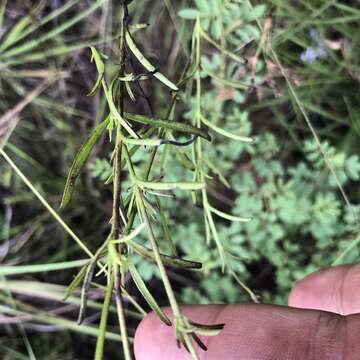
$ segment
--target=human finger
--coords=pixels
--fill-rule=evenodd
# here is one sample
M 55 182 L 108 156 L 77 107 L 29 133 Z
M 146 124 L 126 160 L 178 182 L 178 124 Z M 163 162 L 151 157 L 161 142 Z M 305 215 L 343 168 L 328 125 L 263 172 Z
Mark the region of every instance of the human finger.
M 212 305 L 208 306 L 187 306 L 183 308 L 184 314 L 194 321 L 201 323 L 225 323 L 225 327 L 218 336 L 202 339 L 208 348 L 207 353 L 199 349 L 200 359 L 213 360 L 221 359 L 232 360 L 259 360 L 282 359 L 293 360 L 314 359 L 318 360 L 341 359 L 353 360 L 360 358 L 360 344 L 357 340 L 360 335 L 360 316 L 353 315 L 346 317 L 332 313 L 268 305 L 234 305 L 222 306 Z M 184 360 L 191 359 L 190 355 L 182 348 L 178 348 L 174 339 L 173 329 L 165 325 L 157 318 L 155 314 L 151 313 L 141 323 L 137 330 L 135 337 L 135 354 L 137 360 Z
M 360 298 L 355 290 L 359 288 L 360 284 L 360 264 L 348 265 L 338 266 L 322 270 L 318 272 L 311 274 L 295 285 L 289 297 L 289 305 L 295 307 L 311 309 L 315 309 L 329 311 L 344 315 L 360 313 Z

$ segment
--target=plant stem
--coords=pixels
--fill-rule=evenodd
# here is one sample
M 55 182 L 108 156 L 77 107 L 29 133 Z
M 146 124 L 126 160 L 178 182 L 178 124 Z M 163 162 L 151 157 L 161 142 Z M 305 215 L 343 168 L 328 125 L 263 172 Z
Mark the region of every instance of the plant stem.
M 179 307 L 177 302 L 172 288 L 163 263 L 161 257 L 155 237 L 153 233 L 152 227 L 145 207 L 144 197 L 142 192 L 137 186 L 135 189 L 136 195 L 138 202 L 137 201 L 142 218 L 146 225 L 148 231 L 148 235 L 152 246 L 154 257 L 160 273 L 171 307 L 175 317 L 179 316 L 181 315 Z
M 121 335 L 123 340 L 123 348 L 125 360 L 132 360 L 128 338 L 126 322 L 124 308 L 122 292 L 121 287 L 121 282 L 122 282 L 120 269 L 118 265 L 114 261 L 115 281 L 115 297 L 116 301 L 117 311 L 119 322 Z
M 121 198 L 121 167 L 122 149 L 123 145 L 121 140 L 122 134 L 121 124 L 118 121 L 116 128 L 115 152 L 114 161 L 113 201 L 112 218 L 111 239 L 115 240 L 119 238 L 123 228 L 122 220 L 120 216 Z M 115 296 L 120 329 L 124 354 L 126 360 L 131 360 L 132 358 L 129 345 L 125 315 L 123 304 L 121 285 L 123 281 L 121 271 L 118 264 L 114 260 L 114 268 Z M 121 8 L 120 23 L 121 31 L 119 47 L 119 64 L 120 62 L 119 76 L 124 76 L 125 70 L 125 42 L 126 20 L 127 11 L 126 6 L 123 2 Z M 121 118 L 124 114 L 124 83 L 120 81 L 118 99 L 118 107 Z M 118 253 L 122 254 L 128 251 L 125 244 L 118 244 L 117 249 Z
M 108 317 L 110 305 L 112 292 L 113 292 L 114 284 L 114 275 L 112 271 L 110 270 L 109 272 L 110 280 L 109 284 L 107 286 L 106 293 L 103 305 L 101 319 L 99 329 L 99 334 L 97 338 L 95 357 L 94 359 L 97 360 L 102 360 L 103 358 L 105 338 L 106 333 L 106 329 Z
M 94 255 L 71 229 L 58 214 L 53 208 L 40 193 L 31 182 L 23 173 L 12 160 L 2 148 L 0 148 L 0 153 L 5 159 L 12 168 L 21 179 L 24 182 L 43 205 L 55 219 L 75 241 L 80 247 L 91 259 Z
M 113 195 L 112 218 L 111 239 L 118 239 L 120 235 L 121 229 L 120 207 L 121 193 L 121 150 L 122 146 L 121 142 L 117 142 L 115 146 L 114 167 Z M 117 132 L 120 126 L 118 123 Z M 118 135 L 117 138 L 118 140 Z

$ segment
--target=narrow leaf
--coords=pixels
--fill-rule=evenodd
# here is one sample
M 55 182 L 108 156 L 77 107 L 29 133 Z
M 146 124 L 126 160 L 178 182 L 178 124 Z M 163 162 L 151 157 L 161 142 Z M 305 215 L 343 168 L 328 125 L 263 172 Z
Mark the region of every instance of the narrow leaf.
M 109 116 L 102 122 L 101 122 L 91 134 L 79 150 L 74 160 L 69 172 L 66 183 L 63 195 L 61 204 L 61 208 L 66 207 L 69 203 L 71 199 L 73 193 L 75 182 L 79 175 L 91 152 L 95 144 L 106 128 L 109 122 Z
M 196 333 L 202 336 L 208 337 L 215 336 L 219 335 L 221 331 L 221 330 L 202 329 L 198 330 L 197 329 Z
M 130 241 L 139 235 L 141 232 L 146 226 L 146 225 L 147 224 L 143 223 L 130 233 L 126 235 L 124 235 L 119 239 L 115 239 L 111 241 L 111 242 L 115 244 L 118 243 L 125 243 Z
M 4 276 L 19 275 L 25 274 L 45 272 L 56 271 L 61 271 L 74 268 L 81 267 L 89 261 L 85 259 L 83 260 L 78 260 L 66 262 L 56 263 L 44 264 L 24 265 L 0 266 L 0 276 Z
M 134 94 L 129 83 L 127 82 L 125 82 L 125 86 L 128 94 L 131 100 L 134 102 L 136 101 L 135 95 Z
M 21 318 L 31 316 L 32 321 L 42 323 L 58 326 L 75 332 L 97 337 L 99 335 L 99 331 L 97 327 L 85 325 L 79 326 L 74 322 L 59 316 L 59 315 L 55 316 L 47 314 L 41 311 L 38 311 L 30 314 L 15 309 L 7 306 L 0 305 L 0 314 L 7 314 Z M 106 338 L 110 340 L 121 341 L 121 336 L 117 333 L 110 332 L 106 332 Z
M 92 52 L 92 60 L 94 60 L 97 68 L 98 73 L 98 77 L 94 86 L 91 91 L 86 95 L 88 96 L 92 96 L 96 95 L 97 92 L 101 85 L 102 79 L 104 78 L 105 68 L 104 62 L 102 61 L 101 56 L 95 47 L 91 46 L 90 48 Z
M 204 159 L 205 164 L 209 167 L 212 172 L 219 177 L 220 181 L 228 188 L 231 188 L 231 186 L 230 184 L 221 172 L 213 163 L 206 159 Z
M 221 217 L 230 221 L 244 222 L 248 222 L 252 220 L 252 218 L 245 218 L 231 215 L 221 211 L 211 206 L 210 207 L 211 212 Z
M 250 137 L 246 137 L 233 134 L 213 124 L 203 117 L 201 119 L 202 122 L 214 131 L 224 136 L 234 140 L 245 142 L 252 142 L 255 140 L 254 139 Z
M 21 34 L 31 22 L 31 20 L 30 16 L 26 16 L 26 17 L 21 18 L 12 28 L 8 34 L 5 39 L 1 44 L 0 49 L 0 51 L 3 51 L 9 47 L 13 44 L 18 41 L 18 39 Z
M 241 64 L 243 64 L 247 63 L 247 60 L 222 47 L 222 46 L 213 40 L 205 31 L 201 30 L 201 34 L 203 38 L 211 44 L 221 52 L 229 57 L 235 61 Z
M 204 351 L 207 351 L 207 347 L 205 345 L 201 340 L 196 333 L 190 333 L 190 335 L 198 346 Z
M 195 327 L 197 332 L 199 328 L 200 329 L 215 330 L 221 330 L 224 328 L 225 324 L 226 323 L 210 324 L 206 324 L 198 323 L 193 321 L 189 321 L 191 325 Z
M 217 75 L 205 66 L 202 66 L 202 69 L 204 72 L 215 80 L 226 86 L 237 89 L 246 90 L 247 90 L 253 86 L 237 81 L 233 80 L 225 79 Z
M 125 143 L 126 144 L 144 146 L 158 146 L 162 145 L 163 141 L 162 139 L 137 139 L 127 138 L 123 136 L 121 136 L 121 141 Z
M 2 3 L 0 7 L 0 28 L 3 28 L 4 16 L 7 4 L 7 0 L 3 0 L 5 1 L 2 1 Z
M 131 136 L 135 138 L 139 138 L 138 136 L 127 122 L 122 117 L 116 107 L 113 98 L 113 89 L 116 82 L 115 78 L 110 85 L 109 89 L 107 89 L 105 85 L 104 87 L 105 95 L 107 100 L 110 111 L 115 120 L 117 120 L 126 130 Z M 103 81 L 104 86 L 105 82 Z
M 175 243 L 174 242 L 171 235 L 171 230 L 170 232 L 168 221 L 161 203 L 159 197 L 156 197 L 156 201 L 160 216 L 160 220 L 163 230 L 165 239 L 170 250 L 172 255 L 174 256 L 178 256 L 178 254 Z
M 149 76 L 144 74 L 139 76 L 140 75 L 136 75 L 133 73 L 129 73 L 131 74 L 126 74 L 123 76 L 118 78 L 118 80 L 125 82 L 129 82 L 140 81 L 148 80 L 149 78 Z
M 129 120 L 147 125 L 151 125 L 155 127 L 168 129 L 184 133 L 189 134 L 195 135 L 203 138 L 211 142 L 211 137 L 206 130 L 195 127 L 194 126 L 178 122 L 161 119 L 150 118 L 142 115 L 128 113 L 124 113 L 124 117 Z
M 137 184 L 141 187 L 145 189 L 159 190 L 166 191 L 178 189 L 183 190 L 187 190 L 192 191 L 201 190 L 206 187 L 204 182 L 154 182 L 142 181 L 138 179 L 137 180 Z
M 83 266 L 70 284 L 67 288 L 63 298 L 63 301 L 66 301 L 69 297 L 80 284 L 83 279 L 85 276 L 87 268 L 87 266 Z
M 183 166 L 187 169 L 191 171 L 193 171 L 195 170 L 195 166 L 184 151 L 184 150 L 179 147 L 175 147 L 175 149 L 179 158 L 179 160 Z
M 139 273 L 134 265 L 130 263 L 129 266 L 129 270 L 134 281 L 134 282 L 148 304 L 151 308 L 159 317 L 166 325 L 171 326 L 171 321 L 157 303 L 156 301 L 147 288 Z
M 80 325 L 83 321 L 87 307 L 88 293 L 93 276 L 96 265 L 96 259 L 93 259 L 86 269 L 86 271 L 83 283 L 81 294 L 81 302 L 79 314 L 77 323 Z
M 126 32 L 125 37 L 126 37 L 126 41 L 131 51 L 138 60 L 144 67 L 147 71 L 152 72 L 153 72 L 153 76 L 155 77 L 165 85 L 169 87 L 171 89 L 175 91 L 178 91 L 178 87 L 167 78 L 161 73 L 157 71 L 155 67 L 150 63 L 138 48 L 132 38 L 132 37 L 129 32 Z
M 161 259 L 165 266 L 166 266 L 185 269 L 201 269 L 202 265 L 202 263 L 186 260 L 183 259 L 175 256 L 170 256 L 162 254 L 160 254 Z M 136 252 L 140 255 L 154 262 L 155 262 L 155 257 L 153 251 L 148 249 L 145 247 L 133 241 L 129 244 L 134 250 Z

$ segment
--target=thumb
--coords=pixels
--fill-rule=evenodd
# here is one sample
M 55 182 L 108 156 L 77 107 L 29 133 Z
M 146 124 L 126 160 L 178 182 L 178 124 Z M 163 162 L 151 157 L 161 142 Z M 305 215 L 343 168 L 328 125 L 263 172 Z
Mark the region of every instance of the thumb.
M 296 285 L 293 289 L 289 297 L 289 305 L 294 307 L 323 310 L 345 315 L 350 314 L 360 313 L 360 298 L 355 290 L 360 288 L 360 264 L 355 265 L 348 265 L 338 266 L 320 271 L 310 275 Z

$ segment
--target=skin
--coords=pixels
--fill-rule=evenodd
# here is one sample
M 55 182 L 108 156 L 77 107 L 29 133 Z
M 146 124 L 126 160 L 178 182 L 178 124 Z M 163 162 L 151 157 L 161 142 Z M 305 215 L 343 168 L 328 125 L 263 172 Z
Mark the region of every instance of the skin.
M 295 285 L 289 297 L 288 307 L 282 306 L 249 304 L 188 306 L 182 308 L 185 315 L 196 322 L 208 324 L 221 323 L 226 324 L 219 336 L 202 339 L 208 348 L 207 352 L 199 350 L 200 360 L 215 360 L 220 359 L 233 360 L 237 359 L 256 360 L 360 360 L 360 298 L 358 291 L 360 284 L 360 264 L 334 267 L 314 273 Z M 174 339 L 173 329 L 161 323 L 155 314 L 151 313 L 140 323 L 135 336 L 135 355 L 137 360 L 185 360 L 192 358 L 184 349 L 178 348 Z

